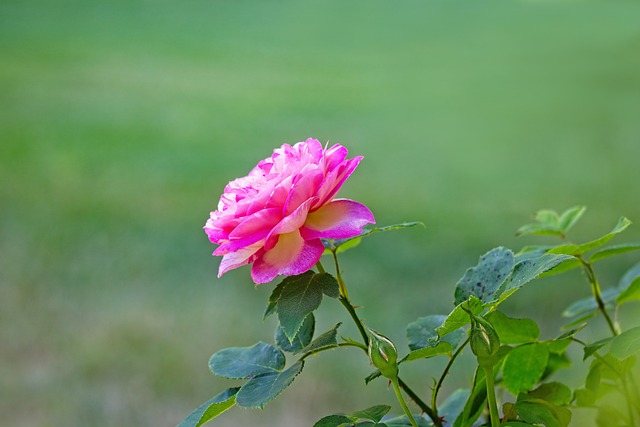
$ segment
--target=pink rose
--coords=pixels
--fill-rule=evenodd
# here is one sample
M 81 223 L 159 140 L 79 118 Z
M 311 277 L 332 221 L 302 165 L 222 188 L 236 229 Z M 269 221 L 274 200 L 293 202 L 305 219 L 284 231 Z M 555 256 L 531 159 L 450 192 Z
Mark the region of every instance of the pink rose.
M 220 199 L 217 210 L 212 213 L 204 228 L 211 242 L 219 245 L 212 255 L 223 256 L 217 277 L 240 266 L 253 263 L 251 274 L 253 281 L 258 284 L 270 282 L 278 275 L 296 275 L 308 271 L 319 261 L 324 250 L 321 238 L 340 239 L 359 235 L 366 224 L 375 222 L 374 216 L 365 205 L 348 199 L 333 199 L 341 186 L 362 160 L 361 156 L 346 160 L 348 150 L 337 144 L 325 150 L 319 141 L 311 138 L 291 146 L 286 144 L 275 150 L 271 157 L 263 160 L 246 176 L 230 182 L 226 187 Z

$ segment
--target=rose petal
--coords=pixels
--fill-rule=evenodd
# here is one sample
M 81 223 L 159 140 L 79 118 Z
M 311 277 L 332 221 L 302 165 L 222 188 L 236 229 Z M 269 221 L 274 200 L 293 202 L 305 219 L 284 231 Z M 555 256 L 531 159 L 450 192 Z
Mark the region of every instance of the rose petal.
M 224 255 L 219 266 L 218 277 L 220 277 L 228 271 L 243 265 L 251 263 L 255 258 L 255 256 L 261 249 L 263 242 L 257 242 L 256 244 L 243 248 L 235 252 L 232 252 Z
M 353 237 L 361 234 L 364 226 L 370 223 L 375 223 L 375 218 L 369 209 L 363 204 L 347 199 L 336 199 L 314 212 L 308 213 L 306 222 L 301 229 L 301 234 L 305 240 L 320 238 L 330 238 L 332 239 Z
M 265 250 L 268 251 L 274 247 L 278 240 L 278 235 L 289 233 L 299 229 L 305 223 L 307 216 L 312 204 L 316 202 L 316 198 L 315 197 L 308 200 L 301 205 L 292 213 L 288 216 L 282 219 L 271 231 L 266 237 Z
M 360 162 L 363 158 L 362 155 L 351 159 L 341 164 L 340 166 L 329 173 L 321 184 L 317 192 L 319 199 L 315 207 L 324 205 L 332 199 L 339 190 L 345 181 L 355 170 Z
M 323 171 L 317 169 L 305 173 L 303 176 L 302 174 L 296 183 L 292 186 L 287 199 L 284 205 L 283 215 L 288 215 L 294 211 L 303 203 L 311 198 L 322 181 L 324 177 Z
M 324 251 L 324 247 L 319 239 L 305 241 L 297 230 L 290 233 L 280 235 L 277 244 L 270 250 L 265 252 L 254 261 L 251 272 L 252 279 L 257 284 L 267 283 L 274 279 L 277 275 L 285 275 L 289 276 L 304 273 L 313 267 L 321 257 Z

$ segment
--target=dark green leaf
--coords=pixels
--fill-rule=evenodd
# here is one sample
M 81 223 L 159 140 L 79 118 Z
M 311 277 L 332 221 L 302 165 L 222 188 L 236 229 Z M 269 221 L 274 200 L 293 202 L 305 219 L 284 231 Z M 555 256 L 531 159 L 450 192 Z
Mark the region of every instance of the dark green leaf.
M 455 421 L 464 409 L 465 404 L 469 397 L 470 393 L 470 389 L 457 389 L 449 395 L 446 399 L 438 408 L 438 414 L 449 426 Z
M 414 350 L 422 348 L 435 346 L 438 342 L 438 335 L 435 330 L 444 323 L 446 316 L 440 315 L 430 315 L 432 316 L 421 317 L 407 326 L 406 332 L 409 343 L 409 349 Z M 457 330 L 447 335 L 443 340 L 450 343 L 452 348 L 455 348 L 464 334 L 463 330 Z
M 535 424 L 542 424 L 547 427 L 567 427 L 571 419 L 571 412 L 567 409 L 558 406 L 541 399 L 532 399 L 534 400 L 517 401 L 515 407 L 516 411 L 523 421 Z
M 282 392 L 287 387 L 292 383 L 295 378 L 301 371 L 305 362 L 298 362 L 283 372 L 272 372 L 253 377 L 242 386 L 239 391 L 236 398 L 236 402 L 239 406 L 249 408 L 262 408 Z
M 177 427 L 198 427 L 221 414 L 235 405 L 235 396 L 239 389 L 240 388 L 229 388 L 203 404 L 187 416 Z
M 277 313 L 281 328 L 289 340 L 293 340 L 307 315 L 317 309 L 321 302 L 323 293 L 331 297 L 337 297 L 339 294 L 339 286 L 336 280 L 329 273 L 323 273 L 317 274 L 311 271 L 309 271 L 297 276 L 291 276 L 284 279 L 277 287 L 281 288 L 278 294 L 278 298 L 275 304 L 275 310 Z
M 580 325 L 573 329 L 569 330 L 565 332 L 556 339 L 558 340 L 562 340 L 567 338 L 571 338 L 587 326 L 587 324 L 585 323 L 580 324 Z
M 343 415 L 331 415 L 324 417 L 315 423 L 313 427 L 335 427 L 352 426 L 355 421 Z
M 608 257 L 636 250 L 640 250 L 640 243 L 634 243 L 630 244 L 624 244 L 612 246 L 605 248 L 600 249 L 592 254 L 589 260 L 592 263 Z
M 312 312 L 305 319 L 300 329 L 292 341 L 289 341 L 288 337 L 284 333 L 279 324 L 276 328 L 275 337 L 275 341 L 278 347 L 283 350 L 295 354 L 299 353 L 302 350 L 309 345 L 313 337 L 315 326 L 315 318 Z
M 251 347 L 236 347 L 223 349 L 215 353 L 211 358 L 209 362 L 209 366 L 212 373 L 221 377 L 233 379 L 244 379 L 266 373 L 277 372 L 283 369 L 285 365 L 285 358 L 282 352 L 274 346 L 260 342 Z
M 541 399 L 559 406 L 564 406 L 569 404 L 572 398 L 572 392 L 569 387 L 559 382 L 549 382 L 541 385 L 531 392 L 527 393 L 527 398 Z
M 502 247 L 498 247 L 483 255 L 476 266 L 468 269 L 463 277 L 458 281 L 455 292 L 455 305 L 467 300 L 470 296 L 474 296 L 484 302 L 491 301 L 496 292 L 509 276 L 514 267 L 514 257 L 513 252 L 508 249 Z
M 469 315 L 464 309 L 471 311 L 473 314 L 477 315 L 481 314 L 484 309 L 482 301 L 472 295 L 469 300 L 459 303 L 446 318 L 442 325 L 435 330 L 441 339 L 446 335 L 470 323 L 470 319 Z
M 515 395 L 521 392 L 531 390 L 542 376 L 547 365 L 547 361 L 549 356 L 549 351 L 545 345 L 537 344 L 533 343 L 514 348 L 506 357 L 503 368 L 503 381 L 506 388 Z
M 624 359 L 637 353 L 640 351 L 640 327 L 635 327 L 621 333 L 621 334 L 613 338 L 611 342 L 610 353 L 613 356 L 619 359 Z
M 503 313 L 496 310 L 488 315 L 487 319 L 495 329 L 500 339 L 500 344 L 521 344 L 536 341 L 539 337 L 540 332 L 537 324 L 532 319 L 521 319 L 509 318 Z
M 452 350 L 452 347 L 450 343 L 443 341 L 432 347 L 427 347 L 412 351 L 400 361 L 402 362 L 409 361 L 420 359 L 429 358 L 444 354 L 450 354 Z
M 562 213 L 559 219 L 559 227 L 564 234 L 573 227 L 582 216 L 586 210 L 586 206 L 576 206 L 569 209 Z
M 336 346 L 337 344 L 336 335 L 337 337 L 337 329 L 340 327 L 341 323 L 338 323 L 311 342 L 308 346 L 303 349 L 300 353 L 312 353 L 319 349 L 323 348 Z
M 373 421 L 377 423 L 381 420 L 383 416 L 387 414 L 391 408 L 390 406 L 386 405 L 376 405 L 366 409 L 354 412 L 347 415 L 351 418 L 354 418 L 358 420 L 363 419 L 369 420 Z

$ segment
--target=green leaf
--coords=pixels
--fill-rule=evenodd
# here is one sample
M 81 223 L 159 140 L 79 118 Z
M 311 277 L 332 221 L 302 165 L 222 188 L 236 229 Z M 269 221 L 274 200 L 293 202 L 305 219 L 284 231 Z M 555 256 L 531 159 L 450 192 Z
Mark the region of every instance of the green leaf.
M 352 426 L 354 423 L 354 421 L 347 417 L 343 415 L 339 415 L 331 415 L 324 417 L 315 423 L 313 427 L 343 427 Z
M 503 313 L 496 310 L 488 315 L 487 319 L 495 329 L 500 339 L 500 344 L 521 344 L 536 341 L 539 337 L 540 333 L 538 325 L 532 319 L 517 319 L 508 317 Z
M 559 354 L 553 353 L 549 353 L 549 356 L 545 370 L 540 380 L 544 380 L 557 371 L 561 369 L 566 368 L 571 366 L 571 362 L 565 353 Z
M 254 377 L 249 380 L 242 386 L 237 394 L 236 402 L 239 406 L 247 408 L 262 408 L 282 392 L 287 387 L 292 383 L 295 378 L 301 371 L 305 362 L 298 362 L 283 372 L 271 372 Z
M 420 359 L 429 358 L 444 354 L 450 354 L 452 350 L 452 347 L 450 343 L 443 341 L 432 347 L 427 347 L 412 351 L 400 361 L 402 362 L 409 361 Z
M 486 382 L 483 369 L 476 369 L 472 390 L 464 406 L 463 410 L 455 420 L 454 427 L 471 427 L 483 412 L 487 398 L 487 391 Z
M 569 387 L 559 382 L 549 382 L 541 385 L 531 392 L 527 393 L 527 399 L 541 399 L 559 406 L 564 406 L 569 404 L 572 398 L 572 392 Z
M 394 418 L 386 419 L 383 424 L 378 424 L 378 426 L 383 425 L 387 427 L 410 427 L 412 426 L 411 422 L 406 415 L 402 415 Z M 413 418 L 417 423 L 419 427 L 433 427 L 432 423 L 419 414 L 413 414 Z M 362 427 L 359 423 L 356 427 Z
M 571 411 L 540 399 L 533 399 L 516 402 L 515 407 L 516 411 L 522 420 L 534 424 L 542 424 L 547 427 L 567 427 L 571 419 Z
M 531 390 L 542 376 L 547 365 L 547 361 L 549 356 L 549 351 L 546 346 L 534 343 L 521 346 L 515 348 L 506 356 L 503 368 L 503 381 L 507 389 L 515 395 L 521 392 Z
M 631 223 L 631 221 L 625 217 L 621 217 L 615 227 L 610 232 L 596 240 L 586 243 L 580 245 L 579 253 L 582 254 L 601 246 L 626 229 Z
M 446 316 L 442 315 L 429 315 L 431 316 L 422 317 L 411 323 L 407 326 L 406 333 L 409 343 L 410 350 L 416 350 L 427 347 L 434 347 L 438 342 L 438 336 L 436 329 L 444 323 Z M 465 333 L 461 330 L 457 330 L 447 335 L 443 340 L 451 344 L 451 348 L 455 348 Z
M 586 210 L 586 206 L 576 206 L 569 209 L 562 213 L 558 221 L 560 230 L 561 229 L 564 234 L 573 227 L 578 221 L 582 216 Z
M 636 250 L 640 250 L 640 243 L 632 243 L 630 244 L 624 244 L 612 246 L 598 250 L 592 254 L 589 260 L 590 263 L 595 263 L 595 262 L 608 257 Z
M 557 212 L 553 210 L 547 209 L 543 209 L 536 212 L 534 219 L 541 224 L 551 227 L 560 228 L 560 218 Z
M 287 338 L 292 341 L 295 337 L 305 318 L 312 312 L 318 308 L 321 302 L 323 294 L 336 299 L 339 295 L 339 286 L 335 278 L 327 273 L 322 273 L 318 274 L 311 271 L 308 271 L 300 275 L 287 277 L 276 288 L 281 288 L 277 293 L 277 302 L 275 302 L 275 307 L 281 327 Z
M 528 224 L 519 228 L 516 232 L 516 236 L 535 235 L 551 235 L 562 236 L 562 232 L 555 227 L 546 226 L 541 224 Z
M 506 281 L 514 267 L 514 253 L 508 249 L 502 247 L 498 247 L 486 253 L 481 257 L 477 265 L 467 270 L 464 276 L 458 281 L 455 292 L 455 305 L 467 300 L 470 296 L 474 296 L 485 302 L 491 301 L 494 295 L 501 285 Z
M 337 330 L 341 325 L 343 323 L 338 323 L 311 342 L 308 346 L 303 349 L 300 353 L 312 353 L 320 349 L 330 347 L 336 346 L 337 344 L 336 335 L 337 337 Z
M 221 350 L 215 353 L 211 358 L 209 362 L 209 366 L 212 373 L 218 376 L 231 379 L 244 379 L 267 373 L 277 372 L 283 369 L 285 365 L 285 356 L 280 350 L 273 346 L 264 342 L 260 342 L 250 347 L 234 347 Z
M 322 242 L 326 249 L 324 254 L 329 254 L 335 250 L 337 254 L 352 248 L 358 246 L 363 238 L 377 233 L 414 227 L 417 226 L 426 226 L 421 222 L 406 222 L 402 223 L 380 227 L 376 227 L 366 230 L 360 235 L 344 239 L 322 239 Z
M 557 340 L 552 340 L 540 342 L 540 344 L 546 346 L 550 353 L 560 354 L 564 352 L 572 342 L 570 339 L 555 339 Z
M 582 323 L 575 328 L 567 331 L 565 332 L 557 338 L 555 339 L 557 340 L 561 340 L 573 337 L 575 335 L 587 326 L 587 324 L 586 323 Z
M 508 280 L 499 294 L 498 304 L 502 302 L 516 290 L 527 284 L 546 272 L 553 269 L 561 263 L 570 259 L 571 256 L 559 254 L 546 253 L 542 254 L 533 254 L 526 256 L 519 256 L 515 265 L 512 273 Z
M 221 414 L 235 405 L 235 396 L 239 389 L 240 388 L 230 388 L 215 396 L 211 399 L 204 403 L 186 417 L 177 427 L 198 427 Z
M 292 341 L 289 340 L 280 326 L 278 325 L 275 332 L 275 341 L 277 346 L 284 351 L 296 354 L 298 353 L 311 343 L 315 328 L 315 318 L 312 312 L 305 318 L 301 327 Z
M 619 335 L 613 338 L 611 342 L 610 353 L 613 356 L 619 359 L 624 359 L 637 353 L 640 351 L 640 327 L 634 327 L 623 332 Z
M 583 348 L 584 352 L 583 360 L 585 360 L 599 350 L 610 343 L 612 341 L 613 337 L 609 337 L 595 342 L 587 345 Z
M 390 406 L 386 405 L 376 405 L 366 409 L 354 412 L 347 415 L 351 418 L 358 420 L 364 419 L 373 421 L 377 423 L 381 420 L 383 416 L 387 414 L 391 408 Z
M 618 289 L 620 290 L 620 294 L 617 298 L 616 301 L 620 304 L 636 300 L 640 300 L 640 262 L 626 272 L 621 279 L 618 285 Z
M 595 297 L 591 296 L 578 300 L 565 309 L 562 314 L 565 317 L 572 317 L 598 311 L 598 306 Z M 610 303 L 614 301 L 620 292 L 619 288 L 610 288 L 603 291 L 602 290 L 601 297 L 607 308 L 612 308 Z
M 446 318 L 442 325 L 436 328 L 436 332 L 441 339 L 446 335 L 470 323 L 470 319 L 469 315 L 465 310 L 465 308 L 474 314 L 477 315 L 481 314 L 484 309 L 482 301 L 474 296 L 471 296 L 468 301 L 465 301 L 458 304 Z

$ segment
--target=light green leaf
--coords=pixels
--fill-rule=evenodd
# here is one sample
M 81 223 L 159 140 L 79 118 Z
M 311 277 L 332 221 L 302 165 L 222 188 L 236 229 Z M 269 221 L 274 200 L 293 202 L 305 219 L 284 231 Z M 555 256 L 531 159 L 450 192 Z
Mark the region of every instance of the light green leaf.
M 294 339 L 304 320 L 309 314 L 318 308 L 321 302 L 323 294 L 336 298 L 339 296 L 339 286 L 335 278 L 327 273 L 321 273 L 319 274 L 309 271 L 297 276 L 291 276 L 284 279 L 277 287 L 281 288 L 278 292 L 278 296 L 275 307 L 281 327 L 286 336 L 290 341 Z
M 572 317 L 598 311 L 598 306 L 595 297 L 591 296 L 578 300 L 565 309 L 562 314 L 565 317 Z M 607 308 L 611 307 L 610 303 L 614 301 L 619 294 L 620 290 L 617 288 L 610 288 L 603 291 L 602 290 L 601 297 Z
M 400 361 L 402 362 L 409 361 L 420 359 L 429 358 L 444 354 L 450 354 L 452 350 L 452 347 L 450 343 L 444 341 L 440 341 L 436 346 L 432 347 L 427 347 L 412 351 Z
M 561 354 L 566 350 L 571 343 L 571 339 L 557 339 L 555 340 L 544 341 L 539 344 L 546 346 L 550 353 Z
M 236 397 L 236 402 L 239 406 L 247 408 L 258 408 L 262 409 L 268 403 L 276 397 L 287 387 L 292 383 L 295 378 L 301 371 L 305 362 L 298 362 L 283 372 L 271 372 L 254 377 L 250 379 L 241 387 Z
M 474 296 L 470 296 L 469 301 L 460 302 L 447 317 L 441 326 L 435 329 L 441 339 L 446 335 L 470 323 L 470 319 L 469 315 L 465 310 L 465 308 L 474 314 L 477 315 L 481 314 L 484 309 L 482 301 Z
M 567 409 L 553 404 L 541 399 L 533 399 L 516 402 L 515 407 L 517 413 L 524 421 L 535 424 L 542 424 L 547 427 L 567 427 L 571 419 L 571 411 Z
M 557 338 L 555 339 L 558 340 L 562 340 L 573 337 L 575 335 L 587 326 L 587 324 L 586 323 L 582 323 L 575 328 L 567 331 L 565 332 Z
M 246 379 L 257 375 L 279 371 L 283 369 L 285 365 L 285 358 L 283 353 L 275 347 L 264 342 L 260 342 L 250 347 L 234 347 L 221 350 L 215 353 L 211 358 L 209 362 L 209 366 L 212 373 L 218 376 L 231 379 Z
M 610 353 L 613 356 L 619 359 L 624 359 L 637 353 L 640 351 L 640 327 L 634 327 L 623 332 L 619 335 L 613 338 L 611 342 Z
M 590 263 L 595 263 L 595 262 L 608 257 L 636 250 L 640 250 L 640 243 L 632 243 L 630 244 L 624 244 L 607 247 L 599 250 L 593 253 L 589 259 Z
M 535 235 L 551 235 L 562 236 L 562 232 L 556 227 L 552 227 L 541 224 L 528 224 L 519 228 L 516 232 L 516 236 Z
M 481 256 L 478 265 L 467 270 L 465 274 L 458 282 L 455 291 L 455 305 L 467 300 L 470 296 L 474 296 L 484 302 L 491 301 L 496 292 L 507 279 L 511 273 L 514 267 L 514 253 L 508 249 L 501 247 L 497 247 Z
M 621 217 L 615 227 L 607 234 L 597 239 L 590 242 L 579 245 L 579 254 L 583 254 L 589 251 L 599 247 L 603 245 L 614 237 L 618 234 L 625 230 L 631 223 L 631 221 L 625 217 Z
M 235 396 L 239 389 L 240 388 L 230 388 L 210 399 L 188 415 L 177 427 L 198 427 L 221 414 L 235 405 Z
M 586 206 L 576 206 L 569 209 L 562 213 L 559 219 L 559 228 L 565 233 L 573 227 L 578 221 L 582 216 L 586 210 Z
M 322 242 L 326 249 L 324 254 L 330 254 L 334 249 L 338 254 L 352 248 L 358 246 L 363 238 L 377 233 L 396 230 L 418 226 L 426 226 L 421 222 L 407 222 L 381 227 L 376 227 L 366 230 L 360 235 L 344 239 L 322 239 Z
M 285 334 L 279 324 L 276 328 L 275 337 L 276 346 L 283 350 L 294 354 L 298 353 L 311 343 L 315 328 L 315 318 L 312 312 L 304 320 L 304 321 L 293 340 L 289 342 L 289 338 Z
M 337 329 L 342 325 L 339 322 L 330 329 L 322 334 L 314 340 L 306 347 L 300 352 L 305 354 L 309 353 L 313 353 L 318 350 L 324 348 L 336 346 L 337 344 L 336 335 L 337 337 Z
M 559 406 L 564 406 L 569 404 L 572 398 L 572 390 L 567 386 L 559 382 L 549 382 L 541 385 L 531 392 L 527 393 L 527 399 L 541 399 Z
M 536 341 L 539 337 L 540 333 L 538 325 L 532 319 L 517 319 L 508 317 L 503 313 L 496 310 L 488 315 L 487 319 L 495 329 L 500 339 L 500 344 L 521 344 Z
M 584 350 L 583 360 L 585 360 L 592 355 L 607 345 L 612 341 L 613 337 L 609 337 L 592 343 L 585 346 L 583 350 Z
M 618 288 L 621 292 L 616 301 L 620 304 L 636 300 L 640 300 L 640 263 L 638 263 L 625 273 L 618 284 Z
M 506 356 L 503 368 L 503 381 L 507 389 L 515 395 L 521 392 L 531 390 L 542 376 L 547 365 L 547 361 L 549 356 L 549 351 L 546 346 L 534 343 L 521 346 L 515 348 Z
M 418 319 L 407 326 L 406 334 L 409 342 L 409 349 L 414 350 L 422 348 L 435 346 L 438 342 L 438 336 L 436 329 L 444 323 L 446 316 L 442 315 L 429 315 Z M 457 330 L 447 335 L 443 340 L 450 343 L 452 348 L 455 348 L 465 333 L 461 330 Z
M 557 212 L 553 210 L 547 209 L 543 209 L 536 212 L 534 219 L 541 224 L 551 227 L 560 228 L 560 218 Z

